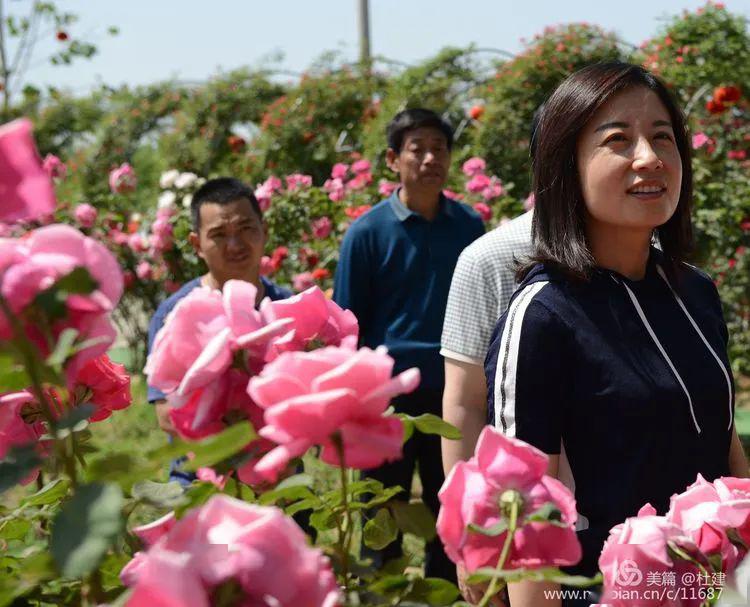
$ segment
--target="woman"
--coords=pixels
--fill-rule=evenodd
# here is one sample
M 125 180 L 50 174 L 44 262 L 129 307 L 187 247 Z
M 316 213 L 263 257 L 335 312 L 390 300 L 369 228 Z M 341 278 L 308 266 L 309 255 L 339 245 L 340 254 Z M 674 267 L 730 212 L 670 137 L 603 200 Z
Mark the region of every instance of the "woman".
M 692 243 L 690 216 L 692 178 L 687 129 L 683 115 L 663 83 L 640 67 L 619 62 L 593 65 L 573 74 L 552 94 L 541 115 L 534 166 L 535 213 L 533 222 L 534 260 L 520 270 L 521 283 L 498 325 L 486 361 L 490 420 L 505 432 L 532 444 L 550 455 L 550 474 L 570 470 L 580 516 L 578 526 L 584 557 L 574 572 L 593 576 L 607 531 L 649 502 L 664 514 L 672 494 L 684 490 L 700 473 L 709 480 L 725 475 L 747 476 L 747 463 L 733 423 L 734 387 L 726 351 L 727 333 L 716 288 L 709 277 L 684 262 Z M 521 584 L 509 589 L 513 607 L 561 604 L 542 593 L 549 585 Z M 656 236 L 661 251 L 650 245 Z

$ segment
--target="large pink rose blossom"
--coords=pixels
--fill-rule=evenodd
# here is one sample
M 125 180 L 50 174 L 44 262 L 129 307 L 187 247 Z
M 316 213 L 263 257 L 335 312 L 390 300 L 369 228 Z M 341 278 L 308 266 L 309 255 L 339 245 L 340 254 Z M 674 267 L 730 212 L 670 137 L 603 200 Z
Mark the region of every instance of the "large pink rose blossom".
M 76 206 L 74 213 L 75 218 L 81 227 L 86 228 L 92 228 L 95 224 L 98 213 L 96 209 L 91 205 L 87 203 L 81 203 Z
M 483 173 L 486 167 L 486 163 L 483 158 L 477 157 L 472 157 L 463 163 L 462 168 L 463 173 L 468 177 L 472 177 Z
M 698 549 L 681 528 L 657 514 L 649 504 L 642 508 L 637 517 L 630 518 L 612 529 L 599 558 L 599 567 L 604 577 L 604 592 L 602 600 L 613 607 L 631 607 L 635 604 L 644 607 L 697 607 L 702 604 L 700 570 L 694 563 L 675 557 L 669 550 L 670 545 L 676 546 L 693 558 L 701 558 Z M 656 575 L 660 580 L 673 573 L 675 578 L 675 586 L 669 588 L 674 591 L 671 595 L 660 596 L 650 592 L 649 581 Z
M 39 219 L 54 212 L 56 201 L 52 181 L 43 167 L 32 136 L 32 125 L 28 119 L 19 119 L 0 127 L 0 202 L 0 222 L 13 223 L 20 221 L 30 221 Z
M 326 298 L 318 286 L 313 286 L 292 297 L 278 301 L 264 300 L 261 305 L 260 310 L 267 322 L 277 322 L 284 319 L 290 319 L 294 322 L 289 324 L 286 331 L 273 339 L 266 360 L 271 360 L 279 353 L 292 350 L 303 350 L 312 343 L 337 346 L 346 343 L 352 346 L 356 345 L 359 330 L 357 319 L 351 311 L 342 309 L 334 302 Z
M 47 154 L 43 161 L 43 168 L 52 179 L 56 180 L 60 180 L 65 178 L 67 174 L 67 167 L 58 157 L 52 154 Z
M 130 192 L 134 191 L 137 185 L 137 180 L 136 175 L 132 167 L 128 163 L 124 163 L 117 168 L 112 170 L 109 175 L 109 184 L 112 192 L 118 194 Z
M 65 317 L 52 319 L 51 333 L 55 341 L 65 328 L 76 328 L 79 341 L 96 340 L 93 344 L 74 355 L 67 363 L 66 370 L 69 381 L 73 379 L 82 365 L 87 361 L 103 354 L 114 340 L 115 332 L 108 315 L 113 311 L 123 292 L 122 271 L 112 254 L 100 243 L 71 227 L 63 225 L 52 225 L 32 231 L 22 241 L 5 241 L 0 247 L 0 291 L 13 312 L 24 320 L 24 316 L 37 295 L 77 268 L 86 268 L 98 286 L 90 295 L 75 294 L 67 296 Z M 39 325 L 39 318 L 35 312 L 34 318 L 24 323 L 27 334 L 46 356 L 54 344 L 48 343 L 45 331 Z M 10 334 L 5 318 L 0 318 L 0 336 L 8 338 Z
M 413 391 L 419 383 L 419 369 L 411 369 L 391 378 L 393 361 L 383 348 L 354 350 L 348 347 L 328 347 L 308 352 L 286 352 L 265 367 L 259 376 L 251 378 L 247 392 L 264 411 L 265 427 L 260 430 L 260 435 L 279 444 L 261 460 L 254 470 L 272 482 L 281 470 L 285 469 L 291 459 L 301 455 L 312 445 L 322 445 L 321 460 L 339 466 L 340 460 L 335 441 L 341 440 L 345 466 L 358 469 L 372 468 L 401 457 L 403 426 L 399 418 L 385 414 L 391 399 L 397 395 Z
M 494 538 L 468 529 L 470 524 L 485 528 L 494 526 L 503 520 L 505 516 L 501 508 L 501 496 L 510 491 L 517 492 L 522 504 L 518 527 L 503 569 L 530 568 L 573 565 L 580 560 L 582 552 L 573 527 L 577 517 L 574 497 L 561 482 L 545 474 L 548 458 L 539 450 L 519 440 L 507 437 L 495 428 L 486 427 L 480 435 L 474 456 L 466 462 L 457 463 L 446 479 L 439 493 L 441 507 L 437 521 L 437 531 L 451 560 L 471 571 L 481 567 L 497 567 L 507 531 Z M 549 502 L 560 512 L 563 526 L 546 522 L 524 522 L 523 518 L 530 515 Z
M 223 286 L 223 292 L 205 287 L 195 289 L 178 303 L 168 316 L 162 329 L 157 335 L 145 368 L 150 384 L 166 393 L 168 400 L 174 407 L 169 414 L 180 435 L 195 438 L 220 431 L 223 427 L 222 418 L 230 410 L 236 409 L 251 417 L 254 406 L 244 391 L 246 372 L 255 373 L 263 366 L 268 341 L 276 334 L 286 330 L 292 320 L 286 318 L 269 322 L 254 308 L 257 290 L 253 284 L 237 280 L 230 280 Z M 243 370 L 231 369 L 236 362 L 235 354 L 241 351 Z
M 729 538 L 729 530 L 736 530 L 739 536 L 750 539 L 750 480 L 746 479 L 722 478 L 710 484 L 699 474 L 696 482 L 681 494 L 672 496 L 669 511 L 666 516 L 668 520 L 681 528 L 701 550 L 705 555 L 721 554 L 724 571 L 732 571 L 745 555 L 745 550 L 732 543 Z
M 120 574 L 124 582 L 135 589 L 128 603 L 129 607 L 152 607 L 156 605 L 208 607 L 211 603 L 211 594 L 219 585 L 232 581 L 239 585 L 243 593 L 239 604 L 250 606 L 275 605 L 282 607 L 334 607 L 341 604 L 342 598 L 328 560 L 320 550 L 308 546 L 306 536 L 298 526 L 279 509 L 248 504 L 224 495 L 216 495 L 201 507 L 192 510 L 174 524 L 156 521 L 149 534 L 149 549 L 145 552 L 137 553 Z

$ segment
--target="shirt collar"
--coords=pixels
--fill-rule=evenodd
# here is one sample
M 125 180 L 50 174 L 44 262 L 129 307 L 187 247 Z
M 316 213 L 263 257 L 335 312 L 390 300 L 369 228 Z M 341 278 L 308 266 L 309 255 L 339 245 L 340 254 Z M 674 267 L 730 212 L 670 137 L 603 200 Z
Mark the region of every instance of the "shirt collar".
M 388 199 L 391 208 L 399 221 L 404 222 L 410 217 L 420 217 L 422 216 L 413 211 L 403 204 L 399 197 L 400 188 L 397 188 Z M 454 216 L 453 206 L 454 202 L 441 193 L 439 203 L 439 210 L 436 219 L 443 215 L 450 217 Z

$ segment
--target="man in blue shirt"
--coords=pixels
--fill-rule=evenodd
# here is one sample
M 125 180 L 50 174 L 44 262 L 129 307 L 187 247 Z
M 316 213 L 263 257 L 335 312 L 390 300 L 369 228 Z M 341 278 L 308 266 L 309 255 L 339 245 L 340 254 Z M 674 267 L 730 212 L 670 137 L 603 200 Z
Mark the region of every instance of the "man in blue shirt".
M 207 181 L 193 196 L 191 206 L 193 229 L 188 238 L 196 253 L 206 264 L 208 272 L 202 276 L 191 280 L 160 304 L 149 325 L 148 350 L 150 354 L 156 336 L 169 313 L 179 301 L 200 285 L 220 290 L 226 281 L 233 279 L 245 280 L 257 286 L 256 308 L 265 296 L 275 301 L 291 296 L 291 292 L 260 276 L 260 264 L 267 238 L 267 229 L 258 203 L 251 189 L 238 179 L 223 177 Z M 148 401 L 155 404 L 159 427 L 172 435 L 175 431 L 168 415 L 170 407 L 163 392 L 152 386 L 148 386 Z M 173 468 L 170 478 L 174 480 L 190 480 L 189 476 Z
M 361 344 L 372 348 L 385 344 L 395 361 L 394 374 L 415 366 L 421 370 L 422 381 L 417 391 L 394 400 L 395 409 L 413 415 L 428 413 L 440 415 L 445 369 L 440 353 L 440 340 L 448 293 L 455 264 L 461 251 L 484 232 L 482 220 L 474 211 L 442 194 L 450 166 L 453 132 L 451 126 L 433 111 L 422 109 L 410 109 L 398 113 L 387 127 L 387 165 L 399 175 L 400 186 L 394 193 L 352 224 L 343 240 L 335 278 L 334 299 L 341 307 L 351 309 L 359 320 Z M 404 445 L 404 459 L 366 473 L 388 486 L 399 485 L 405 489 L 404 499 L 408 499 L 415 466 L 418 462 L 424 503 L 437 515 L 439 508 L 437 493 L 443 482 L 439 437 L 416 434 Z M 427 576 L 455 579 L 455 568 L 446 557 L 438 539 L 427 545 L 425 567 Z M 385 560 L 401 554 L 400 542 L 394 542 L 382 553 Z

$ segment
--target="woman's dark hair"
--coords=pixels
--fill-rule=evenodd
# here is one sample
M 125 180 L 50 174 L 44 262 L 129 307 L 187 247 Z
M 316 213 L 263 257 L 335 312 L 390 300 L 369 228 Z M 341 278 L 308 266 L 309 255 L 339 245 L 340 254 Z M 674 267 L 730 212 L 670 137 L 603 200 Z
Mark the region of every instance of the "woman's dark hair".
M 634 87 L 646 87 L 658 96 L 669 114 L 682 165 L 682 184 L 677 208 L 670 220 L 655 229 L 670 273 L 690 252 L 693 242 L 690 214 L 692 198 L 692 171 L 688 131 L 684 115 L 664 83 L 640 66 L 619 62 L 607 62 L 592 65 L 575 72 L 560 84 L 544 105 L 535 134 L 535 149 L 533 155 L 533 188 L 535 203 L 532 232 L 533 236 L 533 253 L 528 262 L 518 269 L 518 279 L 522 279 L 535 263 L 545 263 L 576 279 L 587 280 L 596 265 L 587 243 L 585 232 L 585 207 L 577 166 L 577 145 L 580 134 L 597 110 L 619 92 Z
M 453 141 L 453 129 L 449 123 L 432 110 L 420 108 L 413 108 L 398 112 L 386 127 L 386 135 L 388 148 L 392 149 L 397 153 L 401 151 L 404 139 L 407 132 L 423 127 L 429 127 L 434 128 L 441 132 L 445 137 L 448 150 L 452 149 Z

